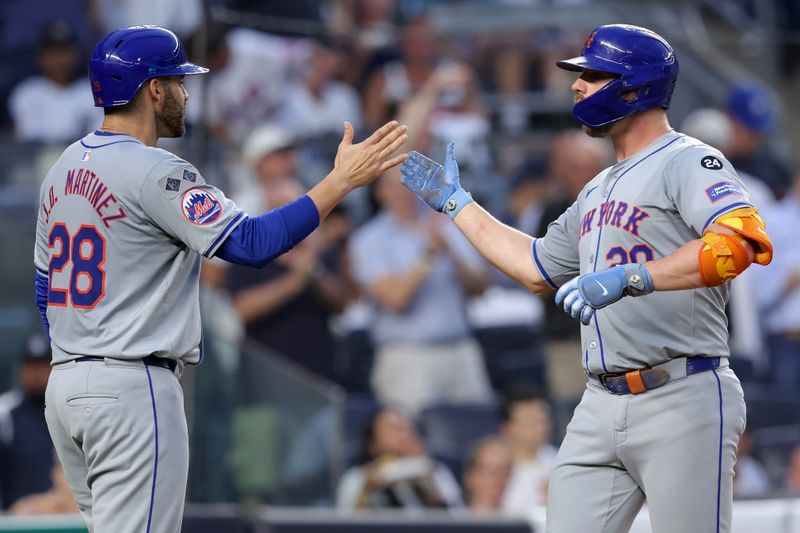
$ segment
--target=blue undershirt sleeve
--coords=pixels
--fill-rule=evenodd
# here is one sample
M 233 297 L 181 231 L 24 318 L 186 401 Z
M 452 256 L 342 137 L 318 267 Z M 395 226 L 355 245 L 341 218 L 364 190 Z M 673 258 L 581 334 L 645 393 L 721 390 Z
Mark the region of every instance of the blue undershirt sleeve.
M 246 217 L 231 233 L 216 251 L 215 256 L 230 262 L 259 268 L 263 267 L 271 260 L 287 251 L 301 241 L 317 228 L 320 222 L 317 207 L 309 196 L 305 195 L 290 203 L 256 217 Z
M 37 271 L 35 283 L 35 294 L 36 292 L 35 300 L 40 313 L 43 326 L 48 342 L 50 341 L 49 324 L 47 317 L 47 300 L 49 285 L 48 277 Z

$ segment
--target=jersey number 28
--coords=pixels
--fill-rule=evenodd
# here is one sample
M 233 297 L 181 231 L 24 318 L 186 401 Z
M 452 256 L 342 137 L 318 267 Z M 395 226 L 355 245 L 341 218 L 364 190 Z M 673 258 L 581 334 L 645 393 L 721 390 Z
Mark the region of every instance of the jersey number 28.
M 67 306 L 68 299 L 75 308 L 92 309 L 104 295 L 105 281 L 105 271 L 101 268 L 105 261 L 105 240 L 94 225 L 82 225 L 71 238 L 65 223 L 58 222 L 54 224 L 48 238 L 50 250 L 58 249 L 51 256 L 49 264 L 49 279 L 48 306 Z M 69 287 L 65 289 L 53 288 L 53 274 L 64 270 L 72 262 Z

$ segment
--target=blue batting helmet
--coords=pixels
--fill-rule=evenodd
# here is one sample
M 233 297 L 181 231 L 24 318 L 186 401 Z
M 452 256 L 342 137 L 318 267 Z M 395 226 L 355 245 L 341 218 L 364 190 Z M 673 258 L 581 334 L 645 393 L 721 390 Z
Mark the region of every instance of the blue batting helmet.
M 89 64 L 89 75 L 96 107 L 106 107 L 121 106 L 130 102 L 144 82 L 154 77 L 200 74 L 208 72 L 207 68 L 198 66 L 187 61 L 181 42 L 177 36 L 169 30 L 158 26 L 134 26 L 113 31 L 105 37 L 96 45 Z
M 566 70 L 581 72 L 586 69 L 614 74 L 618 76 L 597 92 L 575 104 L 573 114 L 578 121 L 592 128 L 599 128 L 635 113 L 658 107 L 668 109 L 679 71 L 677 59 L 671 47 L 665 39 L 648 29 L 631 25 L 615 24 L 598 27 L 587 37 L 580 56 L 557 62 L 557 66 Z M 622 99 L 621 94 L 635 90 L 635 96 L 631 99 Z

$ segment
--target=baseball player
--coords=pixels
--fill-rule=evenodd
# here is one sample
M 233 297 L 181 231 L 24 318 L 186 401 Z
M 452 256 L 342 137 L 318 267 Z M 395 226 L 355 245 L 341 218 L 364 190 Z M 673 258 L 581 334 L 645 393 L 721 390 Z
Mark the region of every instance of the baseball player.
M 589 135 L 611 138 L 618 162 L 591 179 L 574 203 L 537 240 L 502 224 L 473 202 L 460 185 L 452 143 L 447 148 L 443 166 L 413 151 L 402 167 L 404 183 L 432 207 L 449 214 L 459 228 L 490 261 L 533 292 L 542 294 L 558 288 L 556 302 L 583 324 L 581 362 L 589 378 L 558 455 L 548 494 L 548 533 L 626 532 L 646 499 L 654 533 L 705 533 L 730 531 L 733 469 L 738 439 L 746 421 L 741 385 L 729 367 L 725 307 L 730 288 L 726 283 L 753 263 L 768 264 L 773 250 L 755 206 L 730 165 L 717 150 L 670 128 L 666 114 L 678 73 L 678 64 L 670 44 L 652 31 L 631 25 L 606 25 L 590 33 L 579 56 L 558 63 L 558 67 L 581 74 L 572 86 L 575 96 L 574 115 Z
M 331 172 L 306 195 L 278 209 L 259 216 L 248 216 L 206 180 L 193 165 L 156 146 L 158 137 L 180 137 L 184 132 L 184 114 L 188 95 L 182 84 L 183 76 L 207 73 L 208 69 L 187 62 L 181 42 L 170 30 L 154 26 L 137 26 L 114 31 L 98 42 L 90 61 L 90 80 L 96 106 L 106 110 L 102 127 L 69 146 L 47 174 L 41 189 L 34 260 L 37 271 L 37 300 L 52 342 L 53 366 L 46 392 L 46 421 L 70 486 L 91 533 L 175 533 L 180 531 L 188 467 L 188 438 L 182 393 L 174 371 L 184 365 L 202 361 L 198 284 L 201 257 L 216 256 L 231 262 L 259 266 L 292 247 L 310 233 L 347 192 L 372 180 L 381 172 L 402 162 L 407 155 L 390 156 L 405 140 L 405 127 L 391 121 L 360 144 L 352 144 L 353 128 L 348 123 Z

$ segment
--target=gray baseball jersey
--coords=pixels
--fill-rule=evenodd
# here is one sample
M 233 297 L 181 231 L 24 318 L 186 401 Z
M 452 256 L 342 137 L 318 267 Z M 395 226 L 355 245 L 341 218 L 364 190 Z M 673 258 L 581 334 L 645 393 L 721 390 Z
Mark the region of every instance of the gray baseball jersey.
M 640 394 L 612 395 L 591 376 L 559 451 L 548 494 L 548 533 L 570 533 L 576 531 L 627 531 L 643 502 L 647 500 L 654 533 L 730 532 L 733 473 L 737 443 L 745 423 L 745 408 L 739 380 L 727 365 L 727 326 L 724 310 L 729 291 L 727 283 L 713 288 L 652 293 L 638 298 L 624 298 L 598 311 L 589 326 L 582 326 L 582 366 L 592 376 L 657 365 L 674 377 L 668 385 Z M 555 288 L 578 274 L 587 274 L 628 262 L 640 263 L 667 256 L 697 237 L 724 212 L 751 206 L 750 198 L 728 161 L 716 150 L 692 138 L 670 130 L 646 148 L 600 173 L 585 187 L 574 204 L 532 246 L 533 261 L 544 279 Z M 718 369 L 688 376 L 687 356 L 723 357 Z
M 542 277 L 555 288 L 578 274 L 586 274 L 629 262 L 641 263 L 669 255 L 688 242 L 701 236 L 707 226 L 726 212 L 751 205 L 749 196 L 729 162 L 715 149 L 683 134 L 669 131 L 643 150 L 603 171 L 587 184 L 571 207 L 549 226 L 545 236 L 533 241 L 532 252 L 534 262 Z M 587 372 L 596 375 L 659 364 L 672 358 L 690 355 L 728 356 L 727 323 L 724 311 L 730 288 L 724 284 L 716 287 L 682 291 L 656 292 L 641 298 L 625 298 L 598 311 L 590 325 L 582 327 L 582 364 Z
M 190 364 L 200 361 L 199 275 L 201 255 L 210 257 L 245 215 L 217 188 L 206 183 L 196 168 L 167 151 L 145 145 L 131 136 L 94 132 L 67 148 L 46 176 L 41 188 L 34 261 L 38 272 L 49 277 L 48 312 L 54 365 L 86 355 L 138 360 L 149 355 L 177 359 Z

